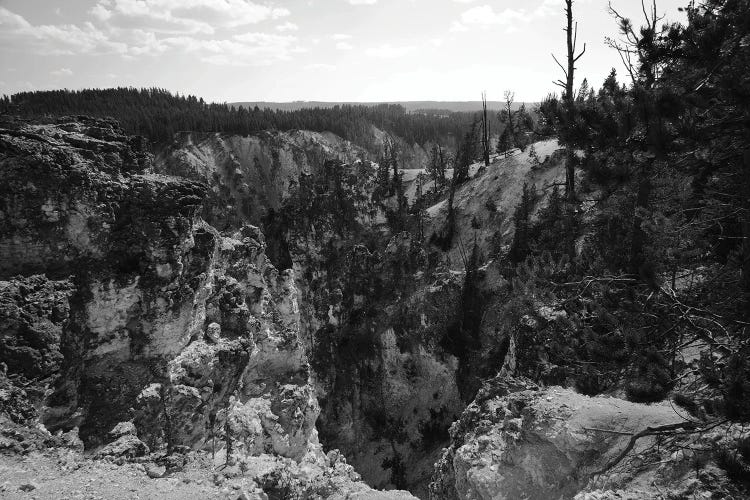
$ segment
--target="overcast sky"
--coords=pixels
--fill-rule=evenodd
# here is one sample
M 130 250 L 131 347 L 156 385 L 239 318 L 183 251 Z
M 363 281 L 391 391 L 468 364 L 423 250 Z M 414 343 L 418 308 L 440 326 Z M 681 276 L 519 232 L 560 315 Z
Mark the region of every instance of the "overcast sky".
M 155 86 L 216 101 L 263 101 L 319 100 L 330 101 L 477 100 L 485 88 L 490 100 L 501 100 L 504 90 L 515 90 L 517 101 L 538 101 L 555 88 L 551 82 L 562 75 L 549 53 L 564 57 L 563 0 L 58 0 L 0 0 L 0 94 L 36 89 L 130 86 Z M 576 0 L 575 13 L 579 23 L 579 45 L 588 44 L 587 53 L 580 62 L 578 75 L 597 86 L 613 66 L 619 68 L 619 57 L 604 45 L 604 36 L 616 34 L 616 24 L 608 14 L 605 0 Z M 672 20 L 684 19 L 677 9 L 688 0 L 659 0 L 659 11 Z M 612 0 L 615 7 L 640 22 L 642 17 L 639 0 Z

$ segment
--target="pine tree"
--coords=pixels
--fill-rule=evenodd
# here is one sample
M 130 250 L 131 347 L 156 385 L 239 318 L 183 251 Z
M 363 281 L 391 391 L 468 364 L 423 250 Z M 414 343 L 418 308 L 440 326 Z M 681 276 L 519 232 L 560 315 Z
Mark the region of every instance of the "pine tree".
M 436 192 L 445 186 L 446 178 L 445 176 L 447 167 L 446 154 L 441 145 L 435 144 L 432 148 L 428 165 L 427 170 L 434 182 Z
M 482 119 L 482 145 L 483 159 L 486 167 L 490 165 L 490 127 L 488 122 L 487 101 L 485 92 L 482 92 L 482 99 L 483 110 Z
M 513 262 L 517 263 L 523 261 L 529 254 L 532 235 L 531 226 L 531 215 L 537 200 L 537 195 L 535 186 L 529 187 L 525 182 L 522 191 L 522 197 L 514 213 L 513 217 L 515 228 L 514 237 L 509 254 L 509 259 Z
M 541 163 L 538 154 L 534 145 L 533 143 L 530 147 L 529 152 L 529 157 L 531 161 L 532 165 L 532 169 L 537 168 L 539 167 Z
M 462 142 L 459 146 L 458 150 L 454 159 L 454 181 L 457 186 L 463 183 L 469 178 L 470 167 L 474 162 L 477 156 L 478 128 L 478 121 L 474 120 L 470 128 L 465 134 Z

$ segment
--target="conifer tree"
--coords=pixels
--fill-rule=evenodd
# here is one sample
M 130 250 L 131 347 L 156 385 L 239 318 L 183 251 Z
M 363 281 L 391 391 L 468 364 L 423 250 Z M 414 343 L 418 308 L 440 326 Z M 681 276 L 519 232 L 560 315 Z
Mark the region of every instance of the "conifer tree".
M 447 167 L 447 162 L 446 153 L 440 144 L 434 144 L 431 152 L 427 170 L 434 182 L 436 192 L 445 186 L 446 178 L 445 176 Z
M 488 120 L 487 103 L 486 92 L 482 92 L 482 104 L 483 108 L 482 121 L 482 145 L 483 159 L 486 167 L 490 165 L 490 128 Z
M 522 189 L 522 197 L 514 213 L 513 217 L 515 228 L 514 236 L 509 255 L 510 260 L 517 263 L 523 261 L 529 254 L 532 235 L 531 224 L 531 216 L 537 199 L 537 195 L 535 185 L 530 187 L 525 182 Z

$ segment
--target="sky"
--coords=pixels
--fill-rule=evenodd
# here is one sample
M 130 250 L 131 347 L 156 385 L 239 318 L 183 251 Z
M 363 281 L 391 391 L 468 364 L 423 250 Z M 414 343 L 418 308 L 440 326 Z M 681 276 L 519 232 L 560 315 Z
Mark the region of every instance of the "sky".
M 214 102 L 311 100 L 372 102 L 422 100 L 476 101 L 485 90 L 489 100 L 502 100 L 505 90 L 514 91 L 516 101 L 538 101 L 557 89 L 551 82 L 563 76 L 551 53 L 563 62 L 565 51 L 563 0 L 0 0 L 0 95 L 29 90 L 126 86 L 164 88 L 182 94 L 192 94 Z M 586 53 L 579 62 L 576 84 L 586 77 L 596 88 L 614 66 L 624 75 L 617 54 L 604 44 L 605 36 L 617 36 L 617 25 L 607 11 L 607 0 L 575 0 L 574 10 L 579 26 L 579 48 L 586 42 Z M 688 0 L 658 0 L 658 11 L 671 21 L 683 21 L 684 15 L 677 10 Z M 643 16 L 639 0 L 611 0 L 617 10 L 639 23 Z

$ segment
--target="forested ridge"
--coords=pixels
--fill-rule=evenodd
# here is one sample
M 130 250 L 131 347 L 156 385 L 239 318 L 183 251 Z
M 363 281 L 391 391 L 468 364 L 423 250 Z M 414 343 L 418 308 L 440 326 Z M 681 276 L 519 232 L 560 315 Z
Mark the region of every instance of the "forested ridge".
M 443 111 L 409 113 L 402 106 L 393 104 L 366 105 L 344 105 L 327 108 L 319 107 L 288 111 L 256 108 L 235 107 L 225 103 L 209 103 L 193 95 L 183 96 L 158 88 L 131 88 L 122 87 L 107 89 L 59 90 L 25 92 L 3 97 L 0 101 L 0 112 L 29 117 L 79 114 L 115 118 L 128 133 L 145 136 L 158 145 L 169 142 L 178 131 L 217 132 L 246 135 L 265 130 L 308 130 L 320 132 L 332 132 L 373 151 L 377 149 L 373 139 L 372 129 L 373 125 L 410 143 L 423 145 L 429 142 L 441 142 L 451 146 L 455 146 L 455 137 L 460 137 L 475 117 L 475 113 L 459 112 L 451 113 Z

